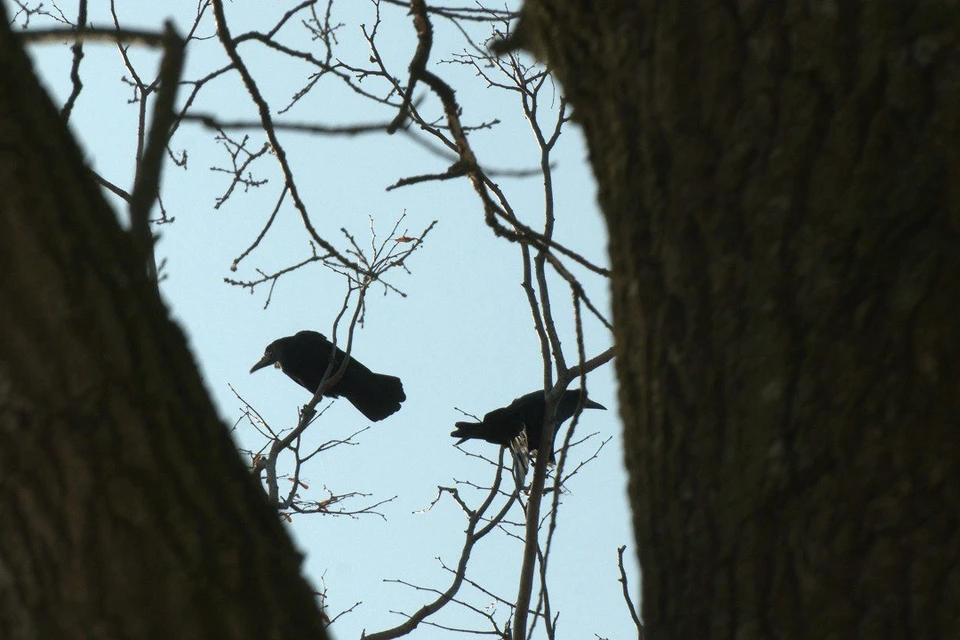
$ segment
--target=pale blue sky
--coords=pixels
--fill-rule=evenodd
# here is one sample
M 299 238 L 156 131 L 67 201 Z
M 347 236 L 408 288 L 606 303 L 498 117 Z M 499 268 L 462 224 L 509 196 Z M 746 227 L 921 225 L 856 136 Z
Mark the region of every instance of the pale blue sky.
M 446 498 L 428 513 L 413 514 L 434 500 L 438 485 L 452 486 L 455 480 L 490 481 L 490 467 L 454 449 L 448 433 L 460 416 L 454 406 L 479 415 L 541 385 L 540 349 L 521 284 L 519 247 L 494 236 L 466 179 L 384 191 L 400 177 L 443 172 L 449 162 L 416 146 L 407 136 L 339 138 L 280 133 L 317 231 L 341 248 L 344 226 L 363 243 L 369 239 L 369 216 L 383 236 L 405 211 L 404 229 L 414 236 L 433 220 L 439 220 L 426 243 L 408 262 L 412 276 L 394 272 L 391 282 L 408 294 L 407 298 L 374 290 L 368 298 L 366 324 L 355 336 L 354 355 L 375 371 L 401 376 L 407 394 L 402 410 L 358 437 L 360 445 L 335 449 L 306 467 L 304 497 L 323 499 L 323 488 L 371 493 L 371 500 L 399 496 L 379 509 L 388 519 L 298 516 L 289 528 L 306 556 L 305 571 L 316 581 L 325 575 L 331 615 L 362 600 L 361 606 L 337 622 L 332 631 L 338 639 L 371 633 L 402 621 L 390 611 L 413 612 L 431 598 L 401 585 L 383 583 L 393 578 L 443 590 L 450 582 L 435 558 L 456 563 L 466 521 L 456 505 Z M 256 166 L 269 182 L 261 188 L 237 194 L 219 211 L 213 203 L 228 185 L 224 176 L 209 168 L 227 163 L 226 155 L 200 125 L 184 124 L 170 146 L 188 151 L 187 172 L 167 164 L 162 196 L 176 222 L 161 228 L 158 257 L 167 261 L 162 289 L 174 316 L 185 330 L 211 393 L 226 423 L 233 424 L 241 413 L 230 384 L 278 429 L 296 424 L 297 407 L 309 398 L 304 390 L 273 369 L 247 374 L 268 341 L 307 328 L 328 334 L 345 286 L 339 277 L 315 265 L 280 280 L 269 308 L 263 310 L 267 287 L 253 293 L 223 284 L 223 277 L 252 278 L 256 268 L 273 271 L 309 255 L 308 241 L 294 210 L 285 207 L 260 249 L 230 274 L 230 264 L 252 241 L 275 202 L 280 184 L 274 160 L 268 156 Z M 559 634 L 562 638 L 635 637 L 617 580 L 616 547 L 627 543 L 631 590 L 637 597 L 638 586 L 611 362 L 588 377 L 591 396 L 611 411 L 585 411 L 577 432 L 614 436 L 601 455 L 572 480 L 564 497 L 549 571 L 553 609 L 560 612 Z M 131 91 L 119 81 L 124 74 L 115 47 L 89 44 L 80 71 L 85 87 L 70 122 L 94 168 L 108 179 L 129 190 L 134 172 L 136 105 L 127 104 Z M 432 69 L 453 84 L 468 124 L 499 117 L 504 123 L 493 130 L 471 134 L 471 141 L 484 167 L 518 169 L 536 166 L 537 154 L 513 97 L 488 91 L 468 69 L 438 62 L 464 46 L 447 22 L 437 21 Z M 389 120 L 394 114 L 358 100 L 349 92 L 323 85 L 285 117 L 276 113 L 303 83 L 308 69 L 264 52 L 258 44 L 240 49 L 278 118 L 334 125 Z M 554 160 L 558 216 L 556 238 L 599 264 L 606 264 L 606 233 L 595 203 L 595 185 L 575 126 L 568 126 Z M 476 549 L 468 576 L 508 600 L 514 599 L 522 544 L 499 534 Z M 415 39 L 410 19 L 401 8 L 382 6 L 384 24 L 379 45 L 398 74 L 406 69 Z M 197 106 L 227 119 L 254 118 L 253 106 L 235 73 L 223 76 L 200 99 Z M 117 2 L 121 20 L 131 26 L 156 29 L 166 17 L 184 26 L 195 12 L 196 3 L 179 0 L 171 3 Z M 70 50 L 56 44 L 32 47 L 42 78 L 59 104 L 68 95 Z M 497 178 L 518 213 L 528 224 L 538 226 L 542 217 L 542 184 L 538 178 Z M 355 22 L 372 23 L 372 4 L 357 0 L 337 4 L 346 26 L 338 33 L 343 52 L 359 63 L 367 58 Z M 337 401 L 309 432 L 316 442 L 344 436 L 369 424 L 345 401 Z M 234 2 L 226 4 L 233 35 L 275 18 L 294 4 Z M 551 290 L 568 360 L 576 360 L 569 290 L 557 279 Z M 214 39 L 188 49 L 187 78 L 222 66 L 224 57 Z M 587 357 L 600 353 L 613 339 L 596 321 L 586 323 Z M 475 614 L 450 606 L 436 621 L 458 627 L 484 625 Z M 607 283 L 584 275 L 584 286 L 600 309 L 610 309 Z M 157 55 L 144 50 L 133 51 L 145 76 L 153 77 Z M 92 0 L 89 20 L 107 27 L 107 1 Z M 449 632 L 422 627 L 410 637 L 426 639 L 450 637 Z M 492 601 L 466 588 L 460 595 L 481 608 Z M 255 446 L 254 434 L 245 427 L 236 435 L 245 446 Z M 495 447 L 471 442 L 465 449 L 495 455 Z M 59 3 L 66 15 L 75 15 L 75 2 Z M 199 34 L 212 35 L 212 20 L 207 18 Z M 436 111 L 436 100 L 428 97 L 423 109 Z M 258 148 L 263 137 L 250 131 Z

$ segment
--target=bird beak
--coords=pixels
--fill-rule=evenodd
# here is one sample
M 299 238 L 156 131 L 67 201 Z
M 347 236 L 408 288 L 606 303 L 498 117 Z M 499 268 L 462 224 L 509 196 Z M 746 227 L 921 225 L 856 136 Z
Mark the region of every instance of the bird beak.
M 270 354 L 266 354 L 250 369 L 250 373 L 251 373 L 268 366 L 274 363 L 273 359 Z
M 585 401 L 584 408 L 588 408 L 606 410 L 606 407 L 594 401 L 588 399 Z

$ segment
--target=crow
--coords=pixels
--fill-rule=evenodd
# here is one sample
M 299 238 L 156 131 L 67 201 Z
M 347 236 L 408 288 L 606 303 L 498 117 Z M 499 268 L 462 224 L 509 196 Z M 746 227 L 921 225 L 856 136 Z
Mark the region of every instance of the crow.
M 312 393 L 316 392 L 327 369 L 333 346 L 323 335 L 314 331 L 305 330 L 290 336 L 277 339 L 267 346 L 261 359 L 251 368 L 250 373 L 273 364 L 298 384 Z M 350 356 L 342 378 L 323 394 L 329 397 L 344 397 L 370 421 L 379 421 L 391 415 L 400 409 L 400 403 L 406 399 L 401 380 L 397 377 L 375 373 Z M 336 373 L 346 354 L 337 347 L 331 376 Z
M 496 409 L 486 414 L 481 422 L 456 422 L 456 429 L 449 435 L 459 438 L 457 445 L 469 439 L 480 439 L 492 443 L 510 447 L 516 456 L 525 461 L 528 454 L 539 446 L 544 422 L 545 404 L 544 391 L 538 390 L 517 398 L 508 406 Z M 554 433 L 554 440 L 561 424 L 573 415 L 579 401 L 581 393 L 580 389 L 572 389 L 564 392 L 557 406 Z M 584 408 L 590 408 L 606 410 L 605 406 L 584 397 Z M 556 462 L 551 444 L 550 463 Z

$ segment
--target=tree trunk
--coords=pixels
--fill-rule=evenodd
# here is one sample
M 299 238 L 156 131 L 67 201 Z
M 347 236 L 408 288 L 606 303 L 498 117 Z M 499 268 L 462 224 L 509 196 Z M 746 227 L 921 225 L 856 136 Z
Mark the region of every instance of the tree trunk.
M 643 573 L 643 609 L 649 639 L 785 638 L 960 638 L 960 194 L 960 13 L 953 2 L 702 2 L 526 0 L 521 41 L 550 60 L 585 131 L 610 233 L 618 369 L 635 529 Z
M 103 199 L 57 111 L 38 84 L 0 4 L 0 514 L 0 635 L 8 639 L 93 638 L 183 639 L 204 638 L 324 638 L 319 610 L 309 585 L 299 576 L 300 559 L 213 409 L 183 338 L 145 277 L 133 243 Z

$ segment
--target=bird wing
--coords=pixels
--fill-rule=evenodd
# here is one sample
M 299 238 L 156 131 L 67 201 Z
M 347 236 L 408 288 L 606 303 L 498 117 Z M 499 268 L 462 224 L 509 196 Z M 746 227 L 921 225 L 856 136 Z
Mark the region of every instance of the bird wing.
M 527 430 L 523 427 L 518 435 L 511 439 L 509 446 L 513 459 L 513 474 L 518 486 L 522 486 L 525 477 L 528 471 L 530 462 L 530 456 L 527 439 Z
M 511 450 L 515 455 L 520 456 L 526 459 L 529 455 L 529 447 L 528 443 L 527 432 L 525 428 L 522 428 L 517 435 L 510 439 L 509 446 Z
M 310 392 L 315 393 L 328 367 L 332 346 L 322 334 L 308 330 L 303 330 L 286 340 L 278 360 L 282 371 L 290 378 Z M 327 390 L 326 396 L 337 397 L 335 391 Z
M 320 385 L 318 380 L 311 388 L 311 383 L 315 381 L 313 377 L 307 378 L 301 375 L 297 372 L 288 367 L 284 367 L 282 363 L 280 363 L 280 368 L 285 374 L 299 385 L 312 393 L 316 393 L 316 387 Z
M 524 432 L 525 422 L 522 416 L 508 407 L 494 410 L 485 414 L 482 422 L 485 440 L 504 445 L 508 445 L 512 439 Z

